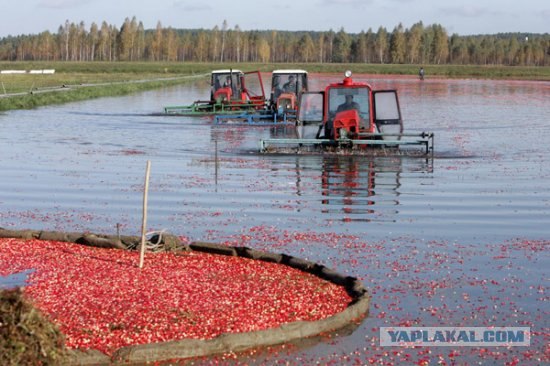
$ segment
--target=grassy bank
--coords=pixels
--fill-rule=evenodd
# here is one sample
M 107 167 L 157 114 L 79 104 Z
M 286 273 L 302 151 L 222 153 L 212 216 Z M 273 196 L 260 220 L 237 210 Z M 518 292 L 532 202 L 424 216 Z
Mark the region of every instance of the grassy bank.
M 233 67 L 244 71 L 258 70 L 269 72 L 275 69 L 294 68 L 304 69 L 310 72 L 330 73 L 335 72 L 339 73 L 349 69 L 356 73 L 381 74 L 416 75 L 421 66 L 425 68 L 427 76 L 463 78 L 510 79 L 544 80 L 550 82 L 550 67 L 526 67 L 461 65 L 408 65 L 380 64 L 321 64 L 317 63 L 299 64 L 242 63 L 238 64 L 205 63 L 156 62 L 11 62 L 0 62 L 0 70 L 17 69 L 21 70 L 42 69 L 55 69 L 56 73 L 52 75 L 29 75 L 35 77 L 42 76 L 44 80 L 48 76 L 52 82 L 61 82 L 66 85 L 81 82 L 93 82 L 131 80 L 199 74 L 207 73 L 214 69 L 229 68 Z M 9 75 L 1 75 L 0 78 L 4 79 Z
M 419 67 L 424 67 L 427 78 L 431 77 L 446 78 L 467 78 L 490 79 L 507 79 L 530 80 L 550 81 L 550 67 L 513 67 L 501 66 L 451 65 L 402 65 L 386 64 L 382 65 L 378 64 L 296 64 L 291 67 L 302 68 L 310 72 L 333 73 L 342 73 L 346 70 L 351 70 L 356 74 L 408 75 L 414 76 L 418 75 Z M 266 71 L 270 71 L 276 68 L 287 68 L 290 66 L 278 64 L 279 65 L 269 65 Z
M 0 62 L 0 70 L 19 70 L 56 69 L 55 74 L 0 74 L 0 106 L 0 110 L 32 108 L 45 105 L 109 96 L 121 95 L 173 85 L 185 83 L 190 79 L 184 76 L 200 75 L 208 73 L 214 69 L 235 67 L 244 71 L 258 70 L 269 72 L 275 69 L 288 68 L 299 68 L 318 73 L 341 73 L 348 68 L 355 73 L 416 76 L 420 65 L 339 64 L 261 64 L 253 63 L 235 64 L 205 63 L 129 62 Z M 508 79 L 539 80 L 550 81 L 550 67 L 463 66 L 451 65 L 425 65 L 426 77 Z
M 88 81 L 93 84 L 60 84 L 65 86 L 34 88 L 29 92 L 7 97 L 0 98 L 0 111 L 4 111 L 16 109 L 29 109 L 41 106 L 85 100 L 96 98 L 118 96 L 130 94 L 142 91 L 180 84 L 187 82 L 192 78 L 158 79 L 152 79 L 148 81 L 129 80 L 125 81 L 120 80 L 107 82 L 99 79 Z
M 28 109 L 46 105 L 63 103 L 103 97 L 117 96 L 179 84 L 187 83 L 193 76 L 208 74 L 212 69 L 212 65 L 206 64 L 164 63 L 160 62 L 138 63 L 122 62 L 118 63 L 92 62 L 85 63 L 77 62 L 20 62 L 14 63 L 2 62 L 0 66 L 0 70 L 32 70 L 55 69 L 55 74 L 0 74 L 0 111 L 16 109 Z

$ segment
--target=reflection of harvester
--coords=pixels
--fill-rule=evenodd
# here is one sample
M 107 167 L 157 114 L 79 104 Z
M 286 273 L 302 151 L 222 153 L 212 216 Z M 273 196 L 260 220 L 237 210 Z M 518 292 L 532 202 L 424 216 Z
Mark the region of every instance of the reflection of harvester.
M 284 151 L 284 148 L 293 147 L 314 146 L 344 148 L 369 147 L 398 148 L 406 145 L 424 147 L 426 154 L 433 152 L 433 133 L 409 134 L 403 133 L 403 126 L 397 93 L 395 90 L 372 90 L 371 86 L 365 83 L 354 82 L 351 77 L 351 72 L 347 71 L 343 82 L 328 85 L 324 91 L 303 93 L 298 108 L 299 112 L 296 125 L 298 138 L 290 139 L 265 139 L 260 141 L 260 148 L 262 152 Z
M 211 72 L 211 93 L 210 100 L 199 100 L 190 105 L 180 106 L 169 106 L 164 108 L 164 113 L 170 115 L 193 116 L 241 113 L 245 112 L 265 109 L 266 105 L 266 100 L 261 75 L 259 71 L 247 72 L 245 73 L 239 70 L 216 70 Z

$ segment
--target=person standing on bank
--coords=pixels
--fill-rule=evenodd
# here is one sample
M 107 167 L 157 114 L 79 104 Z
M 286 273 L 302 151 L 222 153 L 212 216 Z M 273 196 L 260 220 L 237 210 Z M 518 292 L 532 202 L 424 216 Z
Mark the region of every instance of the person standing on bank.
M 424 76 L 425 72 L 423 67 L 421 67 L 419 71 L 419 78 L 420 80 L 424 80 Z

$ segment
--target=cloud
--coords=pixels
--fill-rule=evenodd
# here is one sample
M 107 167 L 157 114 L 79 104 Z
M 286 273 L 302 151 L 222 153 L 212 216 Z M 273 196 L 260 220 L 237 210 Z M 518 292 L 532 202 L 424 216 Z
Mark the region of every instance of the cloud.
M 350 6 L 363 7 L 368 4 L 372 3 L 372 0 L 321 0 L 320 3 L 321 6 Z
M 186 11 L 192 12 L 199 11 L 210 11 L 213 9 L 209 5 L 204 3 L 200 3 L 194 0 L 192 1 L 180 0 L 176 0 L 178 1 L 174 1 L 173 6 L 176 8 L 182 9 Z
M 456 16 L 460 17 L 473 18 L 482 17 L 488 15 L 494 16 L 495 15 L 501 15 L 502 12 L 494 10 L 488 8 L 472 6 L 456 6 L 454 7 L 443 7 L 439 9 L 439 12 L 448 16 Z
M 38 4 L 39 7 L 55 9 L 64 9 L 78 7 L 87 4 L 91 2 L 91 0 L 40 0 Z

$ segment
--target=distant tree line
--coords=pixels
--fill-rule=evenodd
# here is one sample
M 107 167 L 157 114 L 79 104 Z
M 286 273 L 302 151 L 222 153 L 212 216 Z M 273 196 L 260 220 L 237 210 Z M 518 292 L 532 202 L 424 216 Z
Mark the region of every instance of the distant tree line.
M 338 63 L 444 64 L 512 65 L 533 66 L 550 66 L 550 34 L 527 34 L 511 33 L 491 35 L 463 36 L 456 34 L 449 36 L 445 28 L 438 24 L 425 26 L 421 21 L 406 29 L 400 23 L 390 32 L 382 26 L 375 33 L 372 29 L 356 34 L 346 33 L 343 28 L 336 32 L 331 30 L 322 32 L 265 30 L 261 31 L 242 31 L 237 25 L 230 29 L 226 21 L 210 30 L 165 28 L 159 21 L 155 30 L 144 29 L 143 23 L 127 17 L 120 28 L 103 22 L 100 26 L 93 22 L 88 29 L 83 21 L 78 24 L 66 21 L 54 35 L 49 30 L 36 35 L 9 36 L 0 39 L 0 61 L 172 61 L 191 62 Z

